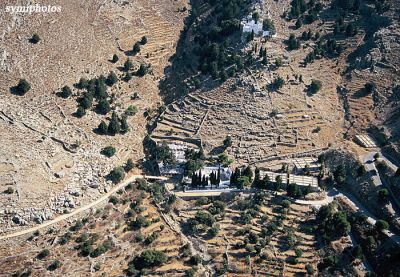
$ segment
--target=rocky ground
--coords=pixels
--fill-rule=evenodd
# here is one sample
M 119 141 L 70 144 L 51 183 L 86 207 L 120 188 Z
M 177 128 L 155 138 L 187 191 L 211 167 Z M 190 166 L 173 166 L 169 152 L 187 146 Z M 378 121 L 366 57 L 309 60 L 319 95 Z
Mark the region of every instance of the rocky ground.
M 138 162 L 144 157 L 142 142 L 146 132 L 146 117 L 142 114 L 147 110 L 159 107 L 158 82 L 173 53 L 187 13 L 178 11 L 188 4 L 184 1 L 85 1 L 52 1 L 47 4 L 63 7 L 60 13 L 9 14 L 3 12 L 0 22 L 0 88 L 0 126 L 2 130 L 0 156 L 0 192 L 4 191 L 10 187 L 15 191 L 11 194 L 0 193 L 0 216 L 2 232 L 21 224 L 27 224 L 33 221 L 40 222 L 96 197 L 111 185 L 103 179 L 112 167 L 124 164 L 129 157 Z M 116 93 L 115 111 L 119 114 L 130 105 L 138 106 L 139 112 L 128 120 L 131 131 L 124 135 L 100 136 L 92 132 L 105 117 L 90 111 L 82 118 L 77 118 L 72 115 L 77 109 L 76 96 L 64 100 L 56 95 L 65 84 L 73 89 L 73 96 L 81 93 L 72 86 L 82 77 L 89 79 L 113 71 L 120 77 L 122 65 L 129 56 L 136 67 L 140 63 L 150 64 L 151 73 L 142 78 L 134 77 L 128 82 L 120 81 L 109 90 L 109 94 Z M 17 84 L 20 78 L 25 78 L 31 85 L 31 90 L 23 97 L 12 94 L 9 89 Z M 130 54 L 132 45 L 146 35 L 148 42 L 135 57 Z M 117 154 L 109 159 L 100 154 L 100 150 L 109 144 L 117 148 Z M 33 44 L 28 41 L 35 32 L 41 37 L 40 43 Z M 109 61 L 114 54 L 119 55 L 119 62 L 114 64 Z M 6 3 L 1 3 L 0 10 L 4 11 Z M 131 98 L 134 93 L 138 93 L 139 99 Z

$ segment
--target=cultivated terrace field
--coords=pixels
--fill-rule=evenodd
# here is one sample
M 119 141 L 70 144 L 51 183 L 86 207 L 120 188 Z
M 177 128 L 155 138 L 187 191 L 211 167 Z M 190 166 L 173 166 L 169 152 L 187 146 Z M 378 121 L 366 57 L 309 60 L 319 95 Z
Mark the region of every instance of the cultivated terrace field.
M 317 250 L 317 243 L 313 234 L 312 223 L 315 218 L 311 211 L 308 207 L 294 204 L 284 198 L 266 193 L 258 193 L 251 196 L 237 196 L 233 199 L 211 200 L 206 198 L 190 201 L 187 207 L 176 210 L 184 232 L 190 234 L 197 243 L 207 246 L 206 251 L 218 275 L 229 274 L 236 276 L 262 275 L 275 276 L 292 276 L 312 274 L 315 270 L 318 259 Z

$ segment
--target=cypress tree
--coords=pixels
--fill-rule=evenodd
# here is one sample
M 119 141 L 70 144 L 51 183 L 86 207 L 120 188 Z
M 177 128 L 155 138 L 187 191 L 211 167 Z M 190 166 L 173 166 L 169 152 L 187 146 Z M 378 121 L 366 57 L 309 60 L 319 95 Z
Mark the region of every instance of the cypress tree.
M 97 130 L 99 134 L 103 134 L 103 135 L 107 134 L 107 126 L 105 122 L 103 121 L 102 120 L 97 129 Z
M 127 117 L 125 116 L 123 116 L 121 120 L 121 124 L 120 128 L 122 133 L 125 133 L 129 131 L 129 126 L 127 122 Z
M 113 112 L 112 117 L 109 124 L 108 128 L 108 132 L 110 135 L 114 135 L 120 132 L 120 126 L 119 122 L 118 117 L 115 112 Z

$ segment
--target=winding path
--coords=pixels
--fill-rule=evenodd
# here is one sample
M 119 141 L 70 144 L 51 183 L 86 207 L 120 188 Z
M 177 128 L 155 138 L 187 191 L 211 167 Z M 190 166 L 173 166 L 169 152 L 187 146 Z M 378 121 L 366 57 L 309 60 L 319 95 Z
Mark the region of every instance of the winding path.
M 64 214 L 53 219 L 45 222 L 39 225 L 34 226 L 30 228 L 11 233 L 0 236 L 0 240 L 8 239 L 13 238 L 31 233 L 37 231 L 55 224 L 61 221 L 63 221 L 72 217 L 87 210 L 92 208 L 106 200 L 112 195 L 130 183 L 138 179 L 165 180 L 169 178 L 157 176 L 133 175 L 122 182 L 113 187 L 111 190 L 94 201 L 84 206 L 78 208 L 67 214 Z

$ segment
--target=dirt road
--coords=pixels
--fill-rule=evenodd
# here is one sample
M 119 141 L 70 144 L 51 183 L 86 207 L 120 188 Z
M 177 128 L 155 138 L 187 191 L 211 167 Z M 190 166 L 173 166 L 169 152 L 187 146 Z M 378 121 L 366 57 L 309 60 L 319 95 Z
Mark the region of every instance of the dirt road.
M 74 210 L 70 213 L 59 216 L 54 219 L 45 222 L 39 225 L 23 230 L 15 232 L 0 236 L 0 240 L 9 239 L 7 238 L 12 238 L 24 235 L 37 231 L 55 224 L 59 222 L 70 218 L 80 213 L 92 208 L 106 200 L 112 195 L 130 183 L 140 178 L 144 179 L 159 180 L 167 180 L 167 178 L 158 176 L 134 175 L 121 182 L 114 187 L 108 192 L 96 200 L 84 206 L 78 208 Z

